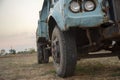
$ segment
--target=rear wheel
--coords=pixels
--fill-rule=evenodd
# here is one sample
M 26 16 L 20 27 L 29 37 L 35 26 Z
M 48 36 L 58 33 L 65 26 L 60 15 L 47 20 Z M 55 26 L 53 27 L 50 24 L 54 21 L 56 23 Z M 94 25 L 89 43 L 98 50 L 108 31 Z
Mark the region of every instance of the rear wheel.
M 44 59 L 44 63 L 48 63 L 49 61 L 49 53 L 48 49 L 44 48 L 43 50 L 44 56 L 43 55 Z
M 52 50 L 51 48 L 52 52 L 53 60 L 56 70 L 57 75 L 61 77 L 65 77 L 72 76 L 74 73 L 76 65 L 77 58 L 76 54 L 77 54 L 76 50 L 76 46 L 75 39 L 73 36 L 74 35 L 71 35 L 69 31 L 65 32 L 60 31 L 60 29 L 56 26 L 53 31 L 52 38 L 52 44 L 51 42 L 52 46 Z
M 49 56 L 47 50 L 46 50 L 44 45 L 41 43 L 37 43 L 37 52 L 38 56 L 37 54 L 38 60 L 38 64 L 47 63 L 49 62 Z

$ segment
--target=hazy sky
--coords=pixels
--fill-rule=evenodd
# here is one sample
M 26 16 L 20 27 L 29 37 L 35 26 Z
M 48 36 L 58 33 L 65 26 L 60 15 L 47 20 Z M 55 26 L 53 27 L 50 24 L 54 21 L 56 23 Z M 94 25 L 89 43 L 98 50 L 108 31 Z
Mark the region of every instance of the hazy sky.
M 39 10 L 40 10 L 42 6 L 43 0 L 0 0 L 0 49 L 5 49 L 9 50 L 11 47 L 17 50 L 23 50 L 27 48 L 33 48 L 31 47 L 35 48 L 36 47 L 36 43 L 35 34 L 37 26 L 37 22 L 39 17 Z

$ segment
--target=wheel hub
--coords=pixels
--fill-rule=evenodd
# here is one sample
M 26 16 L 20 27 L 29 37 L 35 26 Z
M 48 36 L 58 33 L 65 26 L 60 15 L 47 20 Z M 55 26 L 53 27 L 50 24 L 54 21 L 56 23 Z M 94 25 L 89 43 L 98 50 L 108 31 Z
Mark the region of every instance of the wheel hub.
M 52 55 L 55 62 L 55 63 L 60 64 L 60 48 L 59 41 L 56 37 L 52 42 Z

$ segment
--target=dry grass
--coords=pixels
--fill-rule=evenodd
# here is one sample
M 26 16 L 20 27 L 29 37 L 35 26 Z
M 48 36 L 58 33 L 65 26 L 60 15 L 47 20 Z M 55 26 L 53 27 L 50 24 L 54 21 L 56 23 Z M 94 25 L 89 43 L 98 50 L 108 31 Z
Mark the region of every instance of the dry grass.
M 37 58 L 36 54 L 27 54 L 25 55 L 21 54 L 17 55 L 3 57 L 0 57 L 0 80 L 32 80 L 120 80 L 120 62 L 117 57 L 105 58 L 90 59 L 82 60 L 79 61 L 76 68 L 75 75 L 71 77 L 64 79 L 57 76 L 56 76 L 54 68 L 52 62 L 51 62 L 48 64 L 37 64 Z

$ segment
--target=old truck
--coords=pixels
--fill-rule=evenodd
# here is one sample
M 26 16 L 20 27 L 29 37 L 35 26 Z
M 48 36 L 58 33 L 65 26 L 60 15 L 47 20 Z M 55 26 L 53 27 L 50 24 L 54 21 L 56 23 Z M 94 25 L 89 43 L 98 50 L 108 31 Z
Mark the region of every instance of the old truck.
M 120 0 L 44 0 L 42 10 L 40 11 L 37 31 L 36 34 L 37 45 L 38 59 L 38 63 L 42 64 L 43 63 L 48 63 L 49 61 L 49 57 L 52 56 L 54 65 L 56 70 L 56 74 L 61 77 L 68 77 L 74 75 L 74 73 L 76 65 L 77 60 L 79 60 L 83 58 L 91 58 L 115 56 L 119 56 L 117 57 L 120 58 L 120 9 L 119 4 L 120 6 Z M 96 52 L 100 50 L 106 50 L 110 52 L 111 53 L 94 54 L 90 54 L 90 52 Z

